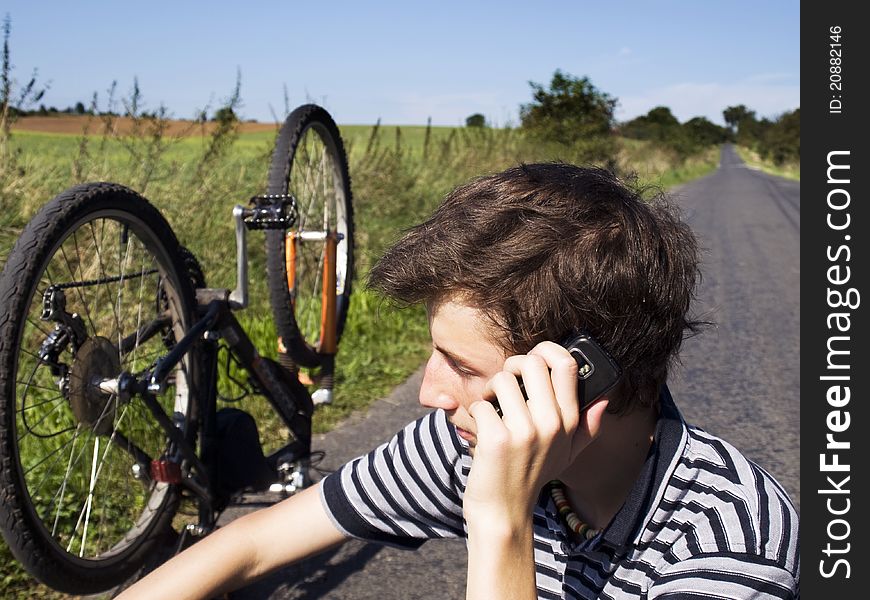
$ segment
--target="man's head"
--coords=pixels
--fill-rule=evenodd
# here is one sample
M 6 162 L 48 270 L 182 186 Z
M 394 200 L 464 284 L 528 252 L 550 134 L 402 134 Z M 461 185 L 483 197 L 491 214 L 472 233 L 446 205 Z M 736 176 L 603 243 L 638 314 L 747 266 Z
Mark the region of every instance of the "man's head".
M 609 406 L 611 411 L 623 412 L 639 402 L 646 404 L 654 400 L 686 332 L 695 328 L 686 317 L 697 279 L 697 244 L 691 231 L 660 198 L 648 202 L 606 170 L 555 163 L 523 165 L 472 181 L 455 189 L 427 221 L 408 230 L 371 270 L 369 284 L 400 303 L 425 302 L 431 309 L 444 302 L 457 299 L 482 311 L 493 325 L 495 342 L 509 353 L 524 353 L 543 340 L 561 341 L 573 331 L 584 328 L 610 352 L 623 368 L 623 379 Z

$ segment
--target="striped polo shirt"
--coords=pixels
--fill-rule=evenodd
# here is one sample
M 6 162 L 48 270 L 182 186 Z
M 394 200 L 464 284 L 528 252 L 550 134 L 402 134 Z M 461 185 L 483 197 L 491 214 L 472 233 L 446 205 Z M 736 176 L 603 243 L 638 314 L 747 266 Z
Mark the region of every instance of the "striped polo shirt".
M 592 540 L 576 541 L 564 525 L 546 488 L 540 495 L 533 516 L 536 581 L 538 598 L 657 598 L 688 599 L 799 598 L 798 515 L 784 490 L 774 478 L 724 441 L 684 422 L 666 386 L 661 394 L 661 409 L 654 440 L 643 469 L 625 502 L 608 526 Z M 334 524 L 347 536 L 412 549 L 431 538 L 467 537 L 461 504 L 472 461 L 466 441 L 460 438 L 442 410 L 436 410 L 405 427 L 389 441 L 323 479 L 321 499 Z

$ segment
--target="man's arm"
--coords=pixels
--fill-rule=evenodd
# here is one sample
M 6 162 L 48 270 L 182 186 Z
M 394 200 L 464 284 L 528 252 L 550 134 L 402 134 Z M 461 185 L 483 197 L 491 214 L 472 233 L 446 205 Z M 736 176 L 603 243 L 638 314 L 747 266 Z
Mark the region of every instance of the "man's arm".
M 178 599 L 211 598 L 220 593 L 237 588 L 280 567 L 322 552 L 343 542 L 346 538 L 331 521 L 321 503 L 318 484 L 278 504 L 245 516 L 220 529 L 180 554 L 138 582 L 119 596 L 121 600 L 173 598 Z

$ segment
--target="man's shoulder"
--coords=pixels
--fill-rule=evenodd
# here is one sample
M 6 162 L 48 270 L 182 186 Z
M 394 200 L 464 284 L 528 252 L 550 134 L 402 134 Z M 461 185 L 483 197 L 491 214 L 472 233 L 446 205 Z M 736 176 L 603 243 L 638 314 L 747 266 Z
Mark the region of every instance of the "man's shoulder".
M 672 558 L 682 560 L 705 554 L 743 556 L 748 560 L 768 561 L 794 574 L 798 574 L 798 514 L 788 495 L 774 477 L 746 457 L 730 443 L 701 429 L 688 426 L 686 445 L 668 483 L 656 520 L 667 519 L 679 524 L 682 535 L 675 539 L 671 551 Z

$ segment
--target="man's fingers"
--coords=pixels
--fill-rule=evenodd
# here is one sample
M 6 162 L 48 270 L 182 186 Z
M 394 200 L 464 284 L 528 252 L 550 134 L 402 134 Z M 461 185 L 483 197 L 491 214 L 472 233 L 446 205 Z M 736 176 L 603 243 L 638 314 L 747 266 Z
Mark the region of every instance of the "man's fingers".
M 561 409 L 556 399 L 551 377 L 550 367 L 544 357 L 529 354 L 510 357 L 505 363 L 505 370 L 522 379 L 528 401 L 527 410 L 538 431 L 548 437 L 554 435 L 563 428 L 562 423 Z
M 571 433 L 577 428 L 579 421 L 579 404 L 577 379 L 578 367 L 576 362 L 566 349 L 560 345 L 552 342 L 543 342 L 534 347 L 528 355 L 538 357 L 545 361 L 549 369 L 549 378 L 565 431 Z

